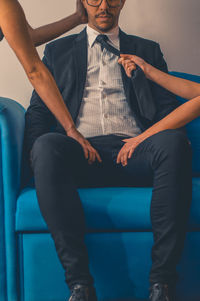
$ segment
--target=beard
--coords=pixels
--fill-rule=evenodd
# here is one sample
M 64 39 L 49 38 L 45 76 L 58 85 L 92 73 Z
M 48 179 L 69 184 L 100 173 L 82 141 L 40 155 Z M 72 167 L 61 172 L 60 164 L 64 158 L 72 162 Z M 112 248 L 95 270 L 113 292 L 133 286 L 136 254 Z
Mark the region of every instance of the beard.
M 111 24 L 107 24 L 106 28 L 105 26 L 96 24 L 96 26 L 95 27 L 99 30 L 106 33 L 107 32 L 114 28 L 115 27 L 113 23 L 109 23 Z
M 98 29 L 97 30 L 105 33 L 109 31 L 115 27 L 116 27 L 117 24 L 114 23 L 116 23 L 115 19 L 111 16 L 108 15 L 109 19 L 108 17 L 108 20 L 101 20 L 99 16 L 94 17 L 90 19 L 88 23 L 94 28 Z M 107 15 L 100 14 L 102 15 L 100 16 L 107 16 Z M 100 19 L 100 23 L 99 21 Z

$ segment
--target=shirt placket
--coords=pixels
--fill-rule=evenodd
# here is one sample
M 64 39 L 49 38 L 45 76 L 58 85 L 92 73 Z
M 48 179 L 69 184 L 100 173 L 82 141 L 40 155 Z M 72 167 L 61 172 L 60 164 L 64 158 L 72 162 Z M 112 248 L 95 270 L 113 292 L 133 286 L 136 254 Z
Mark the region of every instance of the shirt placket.
M 107 122 L 108 114 L 106 108 L 106 95 L 105 91 L 106 85 L 105 79 L 106 65 L 106 50 L 104 49 L 101 53 L 100 67 L 99 78 L 100 99 L 100 103 L 101 117 L 102 130 L 103 134 L 106 134 L 107 130 Z

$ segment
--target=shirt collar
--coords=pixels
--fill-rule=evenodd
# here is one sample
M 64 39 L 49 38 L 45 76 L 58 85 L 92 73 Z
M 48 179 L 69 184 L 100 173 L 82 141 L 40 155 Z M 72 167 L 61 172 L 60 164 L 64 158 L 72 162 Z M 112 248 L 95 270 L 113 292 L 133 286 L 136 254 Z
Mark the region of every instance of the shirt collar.
M 119 28 L 118 26 L 108 32 L 105 33 L 105 35 L 107 35 L 109 39 L 109 43 L 113 45 L 115 48 L 119 49 Z M 88 42 L 88 43 L 90 47 L 94 47 L 93 46 L 95 42 L 96 38 L 100 33 L 92 28 L 88 25 L 87 24 L 86 32 L 87 30 Z

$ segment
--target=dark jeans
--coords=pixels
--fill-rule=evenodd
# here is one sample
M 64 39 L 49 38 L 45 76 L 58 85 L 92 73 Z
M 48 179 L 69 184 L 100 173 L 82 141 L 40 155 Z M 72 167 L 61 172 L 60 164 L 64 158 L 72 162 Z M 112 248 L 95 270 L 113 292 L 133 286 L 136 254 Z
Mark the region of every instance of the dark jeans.
M 87 140 L 98 150 L 103 162 L 90 165 L 84 157 L 82 147 L 73 139 L 64 135 L 56 133 L 45 134 L 37 139 L 32 148 L 32 162 L 38 199 L 41 211 L 53 238 L 59 258 L 66 272 L 66 282 L 70 288 L 77 283 L 92 284 L 93 279 L 89 271 L 87 250 L 84 242 L 85 226 L 84 213 L 77 189 L 78 187 L 133 186 L 153 186 L 153 191 L 151 205 L 151 218 L 154 237 L 154 243 L 152 251 L 152 265 L 150 276 L 150 283 L 161 282 L 166 283 L 175 282 L 176 274 L 176 266 L 183 248 L 188 214 L 191 200 L 192 181 L 191 170 L 191 148 L 185 135 L 177 130 L 166 130 L 150 137 L 141 143 L 135 150 L 126 167 L 116 164 L 117 155 L 124 143 L 121 137 L 113 135 L 94 137 Z

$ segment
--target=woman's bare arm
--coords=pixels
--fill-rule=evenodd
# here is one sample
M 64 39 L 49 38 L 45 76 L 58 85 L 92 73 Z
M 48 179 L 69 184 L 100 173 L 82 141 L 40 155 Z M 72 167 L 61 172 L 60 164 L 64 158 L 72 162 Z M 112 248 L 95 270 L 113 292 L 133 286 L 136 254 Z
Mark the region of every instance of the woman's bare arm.
M 96 158 L 100 161 L 101 160 L 97 152 L 89 143 L 76 129 L 71 116 L 66 106 L 51 74 L 40 59 L 28 31 L 27 22 L 23 11 L 18 1 L 14 0 L 0 0 L 0 26 L 9 44 L 15 53 L 22 65 L 26 73 L 28 78 L 40 97 L 62 125 L 68 136 L 70 136 L 79 142 L 83 148 L 86 158 L 89 158 L 89 162 L 93 162 Z
M 49 108 L 60 121 L 61 121 L 66 131 L 73 123 L 71 119 L 53 78 L 49 71 L 41 61 L 31 39 L 27 29 L 27 24 L 24 13 L 19 3 L 15 0 L 0 0 L 0 21 L 1 27 L 6 39 L 11 47 L 14 51 L 22 65 L 30 81 L 40 96 Z
M 187 99 L 191 99 L 200 96 L 200 84 L 184 79 L 183 79 L 170 75 L 159 70 L 154 67 L 146 62 L 142 59 L 134 55 L 121 55 L 121 59 L 119 61 L 124 67 L 127 74 L 130 78 L 131 72 L 131 71 L 135 69 L 135 64 L 139 66 L 144 72 L 147 78 L 155 82 L 160 85 L 166 89 L 179 96 Z
M 164 130 L 169 129 L 173 129 L 180 128 L 184 126 L 196 118 L 200 116 L 200 96 L 190 100 L 183 104 L 173 111 L 168 115 L 141 134 L 140 136 L 145 139 L 150 136 Z
M 86 12 L 81 2 L 81 0 L 77 0 L 76 3 L 76 12 L 73 14 L 56 22 L 33 29 L 28 23 L 28 26 L 29 32 L 35 46 L 38 46 L 56 38 L 72 29 L 77 26 L 81 24 L 87 23 L 87 17 Z

